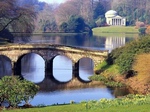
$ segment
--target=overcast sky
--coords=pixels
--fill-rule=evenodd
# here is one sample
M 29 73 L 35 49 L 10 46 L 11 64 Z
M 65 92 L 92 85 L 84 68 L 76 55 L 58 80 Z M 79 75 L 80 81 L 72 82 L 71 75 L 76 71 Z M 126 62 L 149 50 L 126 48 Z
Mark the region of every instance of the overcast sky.
M 67 0 L 38 0 L 42 2 L 44 2 L 42 1 L 49 3 L 62 3 L 66 1 Z

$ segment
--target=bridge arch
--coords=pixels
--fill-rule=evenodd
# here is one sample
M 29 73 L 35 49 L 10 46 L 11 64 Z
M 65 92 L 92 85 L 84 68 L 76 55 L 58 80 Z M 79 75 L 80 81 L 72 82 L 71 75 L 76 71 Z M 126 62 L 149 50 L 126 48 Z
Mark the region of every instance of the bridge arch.
M 91 80 L 88 78 L 94 74 L 94 63 L 93 59 L 92 59 L 88 57 L 84 57 L 80 59 L 79 59 L 76 65 L 77 70 L 77 74 L 76 74 L 81 81 L 89 82 Z
M 8 76 L 12 75 L 12 63 L 10 59 L 10 58 L 5 55 L 0 55 L 0 78 L 2 78 L 4 76 Z
M 58 55 L 53 58 L 52 70 L 52 74 L 55 80 L 61 82 L 70 82 L 68 81 L 72 80 L 73 76 L 72 77 L 73 69 L 73 65 L 72 60 L 68 57 L 64 55 Z
M 25 79 L 26 79 L 35 83 L 38 83 L 43 81 L 45 77 L 45 59 L 44 61 L 43 57 L 36 53 L 31 52 L 31 53 L 24 54 L 21 56 L 19 58 L 16 63 L 16 67 L 15 65 L 16 70 L 14 71 L 18 72 L 15 74 L 18 75 L 24 78 Z

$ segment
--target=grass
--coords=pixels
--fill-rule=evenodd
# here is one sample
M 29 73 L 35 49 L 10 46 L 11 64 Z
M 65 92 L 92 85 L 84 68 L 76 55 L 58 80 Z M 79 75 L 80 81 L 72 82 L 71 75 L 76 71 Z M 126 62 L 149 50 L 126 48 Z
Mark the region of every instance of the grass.
M 116 108 L 116 106 L 109 108 L 111 107 L 105 108 L 99 108 L 91 109 L 87 109 L 80 104 L 74 104 L 72 105 L 55 106 L 52 106 L 40 108 L 23 109 L 22 109 L 6 111 L 1 111 L 4 112 L 149 112 L 149 104 L 142 105 L 138 105 L 130 106 L 131 105 L 125 106 L 117 106 Z
M 104 61 L 98 65 L 95 69 L 95 71 L 99 71 L 100 69 L 101 74 L 107 77 L 119 75 L 117 74 L 120 74 L 118 69 L 120 68 L 116 65 L 115 64 L 111 65 L 110 65 L 106 63 L 108 62 Z
M 121 36 L 126 37 L 124 36 L 129 37 L 138 37 L 139 33 L 138 29 L 135 29 L 134 26 L 130 26 L 126 27 L 122 26 L 111 26 L 107 27 L 100 27 L 91 29 L 93 30 L 93 35 L 98 36 L 107 36 L 105 37 L 112 36 L 113 37 L 114 36 L 115 38 L 117 32 L 117 36 L 119 36 L 123 37 Z
M 116 65 L 108 65 L 106 61 L 103 61 L 102 63 L 98 65 L 95 69 L 95 73 L 98 75 L 94 75 L 90 77 L 89 78 L 94 81 L 99 81 L 103 83 L 105 83 L 103 84 L 109 87 L 121 87 L 125 85 L 119 82 L 114 81 L 113 77 L 119 75 L 118 66 Z
M 111 26 L 107 27 L 102 27 L 94 28 L 93 31 L 95 32 L 108 33 L 139 33 L 138 29 L 134 29 L 136 28 L 133 26 L 126 26 L 128 27 L 120 26 Z
M 121 87 L 125 85 L 119 82 L 114 81 L 114 79 L 113 78 L 118 75 L 120 74 L 118 68 L 118 66 L 116 65 L 108 65 L 106 61 L 104 61 L 98 65 L 95 69 L 95 73 L 98 75 L 94 75 L 90 77 L 89 78 L 94 81 L 99 81 L 105 83 L 103 84 L 109 87 Z
M 17 109 L 5 110 L 4 108 L 2 112 L 149 112 L 150 98 L 150 96 L 148 95 L 131 95 L 131 94 L 123 98 L 117 98 L 112 100 L 110 99 L 102 99 L 98 101 L 94 101 L 82 102 L 78 104 L 58 105 L 56 106 L 38 107 L 36 108 L 22 109 Z

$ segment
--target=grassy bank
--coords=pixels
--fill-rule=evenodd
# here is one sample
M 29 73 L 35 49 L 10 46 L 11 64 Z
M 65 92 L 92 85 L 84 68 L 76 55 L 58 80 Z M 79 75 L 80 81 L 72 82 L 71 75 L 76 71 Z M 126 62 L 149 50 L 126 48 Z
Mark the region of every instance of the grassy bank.
M 126 26 L 128 27 L 120 26 L 110 26 L 108 27 L 98 27 L 93 29 L 94 32 L 97 33 L 95 32 L 108 33 L 139 33 L 138 29 L 134 29 L 136 28 L 133 26 Z
M 121 98 L 117 98 L 112 100 L 106 99 L 102 99 L 98 101 L 80 102 L 82 103 L 76 104 L 60 105 L 44 107 L 40 107 L 25 109 L 17 109 L 5 110 L 4 108 L 2 112 L 149 112 L 150 97 L 149 95 L 143 96 L 145 95 L 128 95 L 127 97 Z
M 110 26 L 108 27 L 99 27 L 92 29 L 93 31 L 93 35 L 100 36 L 107 36 L 105 37 L 110 36 L 116 36 L 116 32 L 117 34 L 117 36 L 121 36 L 132 37 L 137 37 L 139 33 L 138 29 L 135 29 L 134 26 L 130 26 L 126 27 L 122 26 Z

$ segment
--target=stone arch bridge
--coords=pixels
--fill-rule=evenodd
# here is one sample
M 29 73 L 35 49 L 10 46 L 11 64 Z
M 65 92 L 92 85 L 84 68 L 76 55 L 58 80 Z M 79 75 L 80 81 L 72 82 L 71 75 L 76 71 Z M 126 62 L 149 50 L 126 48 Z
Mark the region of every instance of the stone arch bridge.
M 38 54 L 47 62 L 53 58 L 58 55 L 62 55 L 66 56 L 72 60 L 73 64 L 77 63 L 79 59 L 84 58 L 89 58 L 93 60 L 94 64 L 94 66 L 96 66 L 100 63 L 105 60 L 108 54 L 108 51 L 104 50 L 105 51 L 94 50 L 90 50 L 85 48 L 81 48 L 68 46 L 61 45 L 45 44 L 9 44 L 11 45 L 6 45 L 0 46 L 0 55 L 3 55 L 7 57 L 11 60 L 12 64 L 12 68 L 14 68 L 14 64 L 18 61 L 19 58 L 26 54 L 30 53 L 34 53 Z

